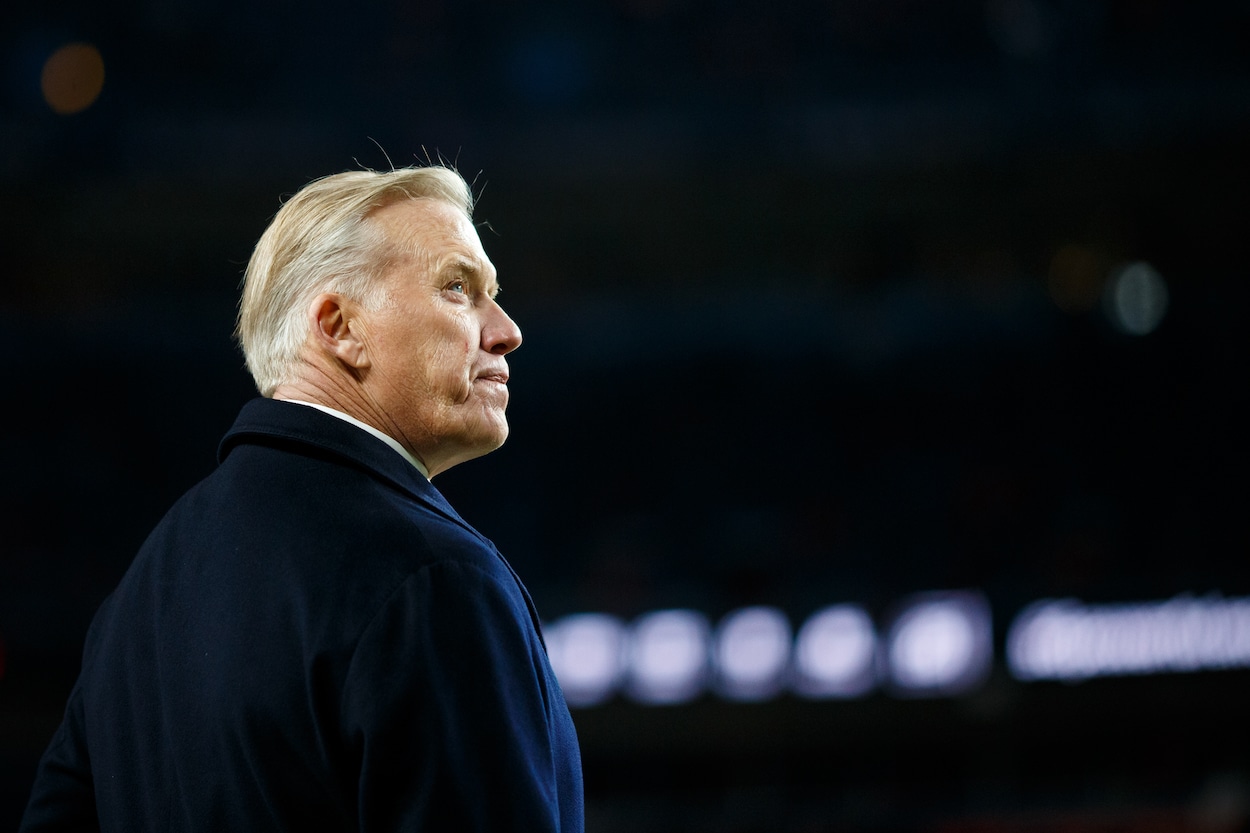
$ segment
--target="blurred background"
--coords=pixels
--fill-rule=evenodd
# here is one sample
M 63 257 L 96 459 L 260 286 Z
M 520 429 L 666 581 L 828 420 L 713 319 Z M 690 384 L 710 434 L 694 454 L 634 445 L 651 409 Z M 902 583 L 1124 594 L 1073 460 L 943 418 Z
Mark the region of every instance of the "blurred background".
M 18 4 L 0 22 L 0 305 L 11 337 L 0 451 L 0 827 L 15 824 L 74 677 L 88 620 L 169 503 L 214 467 L 216 443 L 253 389 L 230 337 L 239 282 L 252 246 L 284 196 L 327 172 L 445 160 L 474 181 L 482 236 L 526 342 L 512 358 L 512 436 L 503 450 L 438 477 L 436 486 L 512 560 L 534 596 L 583 741 L 589 830 L 610 831 L 1242 831 L 1250 829 L 1250 577 L 1245 516 L 1246 191 L 1250 183 L 1250 4 L 1141 0 L 706 0 L 243 2 L 119 0 Z

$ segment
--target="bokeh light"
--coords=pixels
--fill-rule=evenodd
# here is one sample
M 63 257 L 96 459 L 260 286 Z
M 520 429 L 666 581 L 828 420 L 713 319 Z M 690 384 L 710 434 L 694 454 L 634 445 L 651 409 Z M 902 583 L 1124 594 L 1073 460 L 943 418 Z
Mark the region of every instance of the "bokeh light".
M 623 670 L 625 630 L 623 623 L 614 616 L 597 613 L 573 614 L 544 627 L 544 638 L 552 666 L 559 680 L 567 702 L 576 706 L 589 706 L 601 702 L 614 694 Z
M 855 697 L 867 693 L 875 684 L 874 668 L 877 640 L 872 620 L 867 612 L 859 605 L 841 604 L 819 610 L 808 619 L 799 630 L 795 646 L 795 691 L 800 695 L 813 698 Z
M 889 681 L 900 696 L 927 696 L 950 695 L 970 691 L 983 681 L 992 664 L 992 637 L 989 607 L 983 598 L 973 593 L 938 593 L 922 595 L 907 601 L 895 616 L 888 630 L 885 653 Z
M 41 76 L 41 91 L 46 102 L 53 111 L 62 115 L 71 115 L 85 110 L 95 102 L 102 91 L 105 77 L 103 57 L 95 46 L 85 43 L 72 43 L 63 46 L 54 51 L 44 64 Z
M 1124 333 L 1132 335 L 1147 335 L 1158 327 L 1167 311 L 1169 302 L 1167 286 L 1161 274 L 1148 263 L 1140 261 L 1127 264 L 1116 270 L 1107 285 L 1105 299 L 1107 312 L 1115 326 Z
M 786 614 L 774 607 L 756 606 L 733 611 L 722 619 L 717 629 L 714 646 L 713 661 L 718 687 L 723 696 L 737 700 L 762 700 L 777 694 L 784 684 L 791 654 L 791 629 Z
M 705 615 L 691 610 L 663 610 L 647 614 L 635 620 L 631 633 L 628 694 L 639 702 L 654 704 L 672 704 L 688 701 L 702 693 L 707 676 L 710 635 L 710 627 Z

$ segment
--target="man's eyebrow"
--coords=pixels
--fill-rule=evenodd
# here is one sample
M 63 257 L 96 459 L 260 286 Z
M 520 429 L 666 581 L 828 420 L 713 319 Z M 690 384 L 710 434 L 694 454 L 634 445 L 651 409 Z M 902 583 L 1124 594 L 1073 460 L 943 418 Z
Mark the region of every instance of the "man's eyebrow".
M 494 270 L 485 268 L 477 261 L 461 255 L 451 255 L 442 265 L 437 272 L 441 275 L 448 276 L 454 275 L 469 278 L 476 284 L 487 290 L 493 299 L 499 292 L 500 287 L 494 276 Z
M 473 260 L 464 255 L 454 254 L 446 256 L 439 265 L 438 271 L 441 273 L 458 272 L 465 273 L 477 273 L 481 271 L 481 267 Z

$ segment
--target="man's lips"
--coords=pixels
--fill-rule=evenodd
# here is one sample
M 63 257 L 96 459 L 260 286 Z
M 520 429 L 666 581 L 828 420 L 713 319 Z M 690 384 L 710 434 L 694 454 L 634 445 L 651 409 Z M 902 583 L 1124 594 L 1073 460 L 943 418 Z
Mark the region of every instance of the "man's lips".
M 506 385 L 509 379 L 509 373 L 505 370 L 492 370 L 479 373 L 473 381 L 484 381 L 493 382 Z

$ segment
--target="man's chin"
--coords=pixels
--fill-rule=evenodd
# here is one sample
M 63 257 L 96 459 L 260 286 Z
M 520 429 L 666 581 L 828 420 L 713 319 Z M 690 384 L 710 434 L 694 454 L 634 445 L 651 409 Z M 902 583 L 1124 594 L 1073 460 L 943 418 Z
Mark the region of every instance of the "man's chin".
M 491 424 L 478 426 L 464 436 L 462 443 L 465 453 L 464 459 L 473 459 L 484 455 L 496 450 L 503 445 L 509 434 L 509 426 L 500 414 L 499 420 Z

